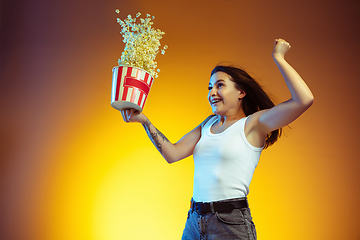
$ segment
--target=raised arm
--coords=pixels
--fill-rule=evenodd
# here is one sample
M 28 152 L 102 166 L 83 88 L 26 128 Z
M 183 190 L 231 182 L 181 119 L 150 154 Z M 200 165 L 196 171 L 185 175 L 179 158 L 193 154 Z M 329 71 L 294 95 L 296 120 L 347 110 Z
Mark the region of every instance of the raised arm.
M 173 144 L 166 138 L 164 134 L 159 131 L 149 120 L 143 113 L 140 113 L 133 109 L 128 109 L 130 110 L 121 111 L 123 118 L 125 122 L 138 122 L 142 124 L 148 136 L 154 145 L 162 155 L 168 163 L 172 163 L 178 161 L 187 157 L 193 154 L 194 149 L 201 136 L 201 124 L 194 129 L 183 137 L 177 142 Z
M 301 77 L 290 64 L 288 64 L 284 57 L 286 53 L 290 48 L 290 44 L 281 39 L 276 39 L 274 49 L 272 55 L 274 60 L 280 71 L 291 94 L 291 99 L 281 103 L 270 109 L 257 112 L 255 115 L 255 119 L 257 122 L 258 130 L 264 135 L 272 131 L 283 127 L 289 124 L 295 120 L 312 105 L 314 98 L 312 93 Z

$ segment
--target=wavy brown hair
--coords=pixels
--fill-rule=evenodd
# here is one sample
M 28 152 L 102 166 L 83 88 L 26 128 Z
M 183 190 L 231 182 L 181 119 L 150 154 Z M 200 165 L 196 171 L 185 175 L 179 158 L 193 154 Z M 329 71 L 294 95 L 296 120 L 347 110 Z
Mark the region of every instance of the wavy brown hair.
M 225 73 L 230 76 L 230 80 L 234 82 L 237 89 L 245 91 L 246 93 L 242 103 L 243 110 L 246 116 L 248 116 L 258 111 L 265 109 L 269 109 L 276 106 L 268 95 L 263 89 L 247 72 L 240 68 L 232 66 L 218 65 L 211 71 L 211 76 L 215 73 L 220 71 Z M 271 132 L 267 134 L 265 145 L 264 147 L 265 149 L 275 143 L 282 134 L 282 130 L 281 128 Z

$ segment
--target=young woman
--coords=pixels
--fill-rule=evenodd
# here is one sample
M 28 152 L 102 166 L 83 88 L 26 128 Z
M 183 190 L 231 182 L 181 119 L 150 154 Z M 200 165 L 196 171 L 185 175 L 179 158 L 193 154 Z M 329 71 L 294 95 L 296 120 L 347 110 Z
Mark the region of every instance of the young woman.
M 208 99 L 214 113 L 176 143 L 171 143 L 148 119 L 144 114 L 131 109 L 120 112 L 126 122 L 138 122 L 142 124 L 153 143 L 168 163 L 174 163 L 193 154 L 195 167 L 194 176 L 193 197 L 182 239 L 215 239 L 256 239 L 256 232 L 246 197 L 248 193 L 251 180 L 262 150 L 273 144 L 281 134 L 281 128 L 291 123 L 312 105 L 314 98 L 310 90 L 296 71 L 285 61 L 284 56 L 290 48 L 290 44 L 282 39 L 276 39 L 272 55 L 291 93 L 290 99 L 275 106 L 267 95 L 251 76 L 241 69 L 229 66 L 218 66 L 213 69 L 210 80 Z

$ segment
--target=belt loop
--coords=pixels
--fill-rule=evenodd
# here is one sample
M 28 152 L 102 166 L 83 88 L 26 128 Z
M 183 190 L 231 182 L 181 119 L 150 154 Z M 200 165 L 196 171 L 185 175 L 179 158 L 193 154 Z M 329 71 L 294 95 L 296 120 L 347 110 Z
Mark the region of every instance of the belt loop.
M 214 207 L 214 202 L 210 202 L 210 209 L 213 214 L 215 212 Z

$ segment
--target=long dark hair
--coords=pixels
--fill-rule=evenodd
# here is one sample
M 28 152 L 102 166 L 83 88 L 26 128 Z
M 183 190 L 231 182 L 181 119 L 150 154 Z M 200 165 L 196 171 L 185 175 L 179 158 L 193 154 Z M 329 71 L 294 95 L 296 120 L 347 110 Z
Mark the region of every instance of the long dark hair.
M 211 76 L 215 73 L 220 71 L 225 73 L 230 76 L 230 80 L 234 82 L 237 89 L 245 91 L 246 93 L 242 103 L 243 110 L 246 116 L 248 116 L 256 112 L 264 109 L 268 109 L 276 106 L 268 95 L 263 89 L 247 72 L 242 69 L 237 67 L 231 66 L 218 65 L 211 71 Z M 264 147 L 265 149 L 275 143 L 281 135 L 282 130 L 281 128 L 271 132 L 267 134 L 265 145 Z

